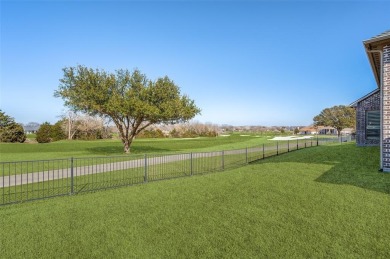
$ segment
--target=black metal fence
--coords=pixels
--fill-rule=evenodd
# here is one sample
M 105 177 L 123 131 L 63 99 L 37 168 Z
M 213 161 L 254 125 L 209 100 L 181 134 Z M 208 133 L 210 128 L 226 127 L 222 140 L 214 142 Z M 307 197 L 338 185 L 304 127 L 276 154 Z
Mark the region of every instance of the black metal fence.
M 297 139 L 298 140 L 280 141 L 243 149 L 208 152 L 197 152 L 181 154 L 173 154 L 155 155 L 157 154 L 106 157 L 77 158 L 46 160 L 7 162 L 0 162 L 0 205 L 9 204 L 58 196 L 69 195 L 103 189 L 125 186 L 178 177 L 189 176 L 214 172 L 241 166 L 265 158 L 301 149 L 330 143 L 351 141 L 351 136 L 339 138 Z

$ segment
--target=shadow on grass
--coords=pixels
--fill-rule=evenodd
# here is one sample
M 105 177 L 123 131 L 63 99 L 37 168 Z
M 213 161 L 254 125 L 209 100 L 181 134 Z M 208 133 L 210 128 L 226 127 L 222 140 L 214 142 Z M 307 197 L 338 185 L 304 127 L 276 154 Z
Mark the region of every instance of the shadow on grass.
M 351 185 L 369 190 L 390 194 L 390 173 L 379 172 L 379 147 L 358 147 L 352 142 L 350 143 L 344 143 L 341 145 L 334 145 L 317 147 L 301 150 L 298 152 L 293 152 L 288 155 L 284 155 L 274 158 L 279 162 L 295 162 L 304 163 L 325 164 L 332 165 L 332 168 L 324 173 L 314 181 L 319 182 L 337 184 L 344 184 Z
M 103 155 L 125 155 L 124 151 L 122 146 L 113 145 L 111 146 L 107 146 L 95 147 L 87 148 L 88 151 L 94 154 Z M 150 146 L 131 146 L 131 154 L 135 154 L 156 153 L 160 153 L 172 151 L 172 150 L 162 148 L 158 148 Z

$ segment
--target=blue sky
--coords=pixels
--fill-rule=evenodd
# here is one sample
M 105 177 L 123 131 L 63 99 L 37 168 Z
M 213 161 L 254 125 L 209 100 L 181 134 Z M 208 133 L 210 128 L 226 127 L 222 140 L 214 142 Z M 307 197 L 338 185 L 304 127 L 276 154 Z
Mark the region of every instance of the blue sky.
M 310 125 L 315 115 L 325 108 L 342 104 L 347 105 L 376 88 L 376 84 L 363 47 L 362 41 L 390 29 L 390 2 L 386 1 L 185 1 L 17 1 L 1 1 L 1 27 L 0 108 L 20 123 L 48 121 L 54 123 L 65 110 L 62 99 L 52 97 L 62 75 L 62 68 L 80 64 L 85 66 L 113 71 L 122 68 L 132 70 L 137 67 L 152 80 L 167 75 L 202 109 L 202 114 L 194 119 L 200 122 L 237 125 Z

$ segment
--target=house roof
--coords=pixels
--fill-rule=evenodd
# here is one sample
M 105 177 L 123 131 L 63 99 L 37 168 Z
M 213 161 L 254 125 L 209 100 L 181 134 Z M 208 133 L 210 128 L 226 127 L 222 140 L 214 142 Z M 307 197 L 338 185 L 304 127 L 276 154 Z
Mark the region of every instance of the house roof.
M 317 132 L 316 131 L 316 129 L 314 127 L 310 126 L 306 127 L 303 127 L 299 129 L 300 132 L 309 131 Z
M 384 46 L 390 44 L 390 30 L 388 30 L 378 35 L 367 40 L 363 41 L 363 43 L 365 47 L 366 53 L 370 62 L 378 87 L 379 89 L 380 85 L 381 75 L 380 76 L 381 66 L 381 60 L 380 53 L 376 52 L 371 52 L 369 51 L 382 50 Z
M 306 126 L 308 127 L 303 127 L 299 129 L 300 132 L 307 131 L 315 131 L 315 132 L 325 129 L 335 129 L 334 127 L 328 126 Z
M 378 88 L 374 90 L 364 96 L 353 102 L 348 106 L 352 107 L 356 107 L 358 103 L 375 94 L 379 92 L 381 90 Z
M 28 125 L 23 125 L 24 131 L 31 131 L 29 132 L 33 131 L 37 131 L 39 129 L 40 125 L 36 125 L 32 126 Z

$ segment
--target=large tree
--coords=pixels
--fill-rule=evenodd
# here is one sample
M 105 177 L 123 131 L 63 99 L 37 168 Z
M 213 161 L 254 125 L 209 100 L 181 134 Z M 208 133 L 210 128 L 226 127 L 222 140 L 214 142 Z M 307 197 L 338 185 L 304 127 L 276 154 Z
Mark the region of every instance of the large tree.
M 13 118 L 7 115 L 1 110 L 0 111 L 0 142 L 18 142 L 23 143 L 26 139 L 26 135 L 23 128 L 21 124 L 16 123 Z
M 78 65 L 77 67 L 67 67 L 63 69 L 64 76 L 60 81 L 59 89 L 55 91 L 55 96 L 63 98 L 66 106 L 76 112 L 81 111 L 91 115 L 97 115 L 110 118 L 118 129 L 126 153 L 129 153 L 131 144 L 135 136 L 152 124 L 185 122 L 192 118 L 201 111 L 187 95 L 181 95 L 179 87 L 171 80 L 166 76 L 155 81 L 150 80 L 138 70 L 131 72 L 127 70 L 118 70 L 113 73 L 109 73 L 100 69 L 93 69 Z
M 338 106 L 334 106 L 330 108 L 327 108 L 321 111 L 321 113 L 313 118 L 314 124 L 316 126 L 331 126 L 337 129 L 339 137 L 343 128 L 354 128 L 356 120 L 356 113 L 355 109 L 344 105 L 340 105 Z

